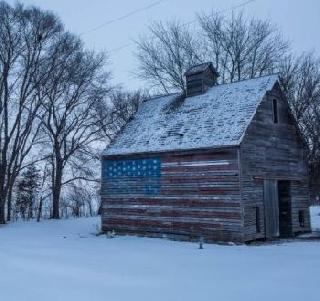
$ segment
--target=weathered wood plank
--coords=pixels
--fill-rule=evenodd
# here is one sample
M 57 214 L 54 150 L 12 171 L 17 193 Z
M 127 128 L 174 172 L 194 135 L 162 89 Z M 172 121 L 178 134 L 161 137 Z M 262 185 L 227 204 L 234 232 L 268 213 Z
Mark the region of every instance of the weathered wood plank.
M 120 176 L 102 182 L 101 192 L 103 204 L 102 209 L 103 229 L 108 230 L 113 229 L 117 231 L 131 233 L 156 233 L 182 235 L 193 237 L 206 236 L 207 239 L 223 241 L 227 240 L 242 241 L 242 214 L 239 187 L 239 176 L 238 153 L 236 149 L 227 149 L 223 150 L 198 151 L 169 154 L 157 154 L 153 156 L 161 159 L 161 175 L 159 179 L 159 189 L 157 193 L 152 195 L 142 194 L 133 194 L 122 190 L 123 185 L 134 186 L 138 191 L 142 191 L 144 186 L 150 181 L 145 177 L 130 177 L 124 178 Z M 130 159 L 143 158 L 133 156 L 121 159 Z M 147 157 L 152 159 L 152 155 Z
M 310 231 L 310 223 L 308 211 L 309 200 L 308 181 L 308 171 L 304 153 L 304 145 L 289 113 L 287 101 L 283 99 L 279 90 L 276 88 L 266 96 L 260 105 L 254 118 L 250 124 L 240 148 L 241 174 L 241 192 L 244 209 L 244 226 L 245 240 L 250 240 L 265 237 L 264 200 L 264 186 L 263 179 L 290 180 L 291 186 L 291 208 L 293 232 Z M 272 99 L 277 99 L 279 110 L 279 123 L 273 124 L 272 105 Z M 306 225 L 303 229 L 299 226 L 298 215 L 299 210 L 306 210 Z M 260 211 L 260 233 L 256 233 L 256 206 Z M 261 179 L 255 179 L 256 176 Z

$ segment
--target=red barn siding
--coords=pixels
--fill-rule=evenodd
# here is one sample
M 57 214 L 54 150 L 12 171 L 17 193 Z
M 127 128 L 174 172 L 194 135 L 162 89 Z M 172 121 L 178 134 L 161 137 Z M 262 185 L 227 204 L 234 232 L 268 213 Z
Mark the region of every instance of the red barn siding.
M 145 105 L 120 136 L 104 154 L 102 165 L 109 164 L 108 171 L 102 178 L 101 194 L 102 198 L 102 226 L 104 231 L 113 230 L 119 232 L 157 236 L 169 235 L 197 239 L 203 237 L 208 241 L 247 241 L 263 238 L 277 237 L 279 233 L 283 236 L 310 230 L 308 178 L 308 167 L 304 152 L 304 144 L 290 114 L 287 101 L 283 99 L 275 76 L 271 76 L 235 84 L 218 86 L 204 97 L 193 97 L 177 105 L 177 99 L 172 98 L 153 99 Z M 195 143 L 202 147 L 215 144 L 221 148 L 202 149 L 174 152 L 176 148 L 186 149 Z M 151 150 L 155 153 L 124 155 L 126 152 Z M 223 147 L 221 143 L 240 144 L 233 147 Z M 273 118 L 277 108 L 278 122 Z M 225 117 L 221 112 L 223 107 L 227 113 Z M 176 113 L 178 120 L 174 120 Z
M 104 160 L 148 158 L 160 157 L 161 165 L 160 190 L 156 195 L 135 195 L 129 194 L 109 195 L 105 193 L 109 180 L 103 179 L 102 186 L 102 226 L 104 231 L 113 230 L 119 232 L 161 236 L 165 234 L 195 239 L 202 237 L 208 241 L 242 241 L 242 216 L 239 179 L 238 149 L 226 149 L 218 150 L 159 154 L 142 156 L 112 157 L 104 158 Z M 136 186 L 145 185 L 143 180 L 136 178 L 124 179 Z

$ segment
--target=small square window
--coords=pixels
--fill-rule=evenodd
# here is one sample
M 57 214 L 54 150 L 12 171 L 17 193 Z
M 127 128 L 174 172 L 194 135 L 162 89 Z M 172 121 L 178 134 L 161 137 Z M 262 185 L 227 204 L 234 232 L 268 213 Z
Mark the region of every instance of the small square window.
M 273 109 L 273 121 L 275 124 L 278 123 L 278 103 L 277 99 L 273 99 L 272 105 Z

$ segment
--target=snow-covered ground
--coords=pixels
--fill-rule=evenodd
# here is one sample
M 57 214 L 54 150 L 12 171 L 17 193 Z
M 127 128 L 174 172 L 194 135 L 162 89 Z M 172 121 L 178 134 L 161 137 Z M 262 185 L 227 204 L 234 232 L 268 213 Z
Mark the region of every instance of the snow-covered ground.
M 203 250 L 199 250 L 197 245 L 193 243 L 168 241 L 169 240 L 131 237 L 117 237 L 109 240 L 104 236 L 95 237 L 99 222 L 98 218 L 88 218 L 75 220 L 45 221 L 39 224 L 34 222 L 10 224 L 0 228 L 0 300 L 11 301 L 72 301 L 88 300 L 92 301 L 143 300 L 162 301 L 249 300 L 269 301 L 274 300 L 319 300 L 320 262 L 320 241 L 304 242 L 300 241 L 283 243 L 278 245 L 242 246 L 205 245 Z M 312 207 L 313 225 L 318 227 L 320 223 L 320 208 Z

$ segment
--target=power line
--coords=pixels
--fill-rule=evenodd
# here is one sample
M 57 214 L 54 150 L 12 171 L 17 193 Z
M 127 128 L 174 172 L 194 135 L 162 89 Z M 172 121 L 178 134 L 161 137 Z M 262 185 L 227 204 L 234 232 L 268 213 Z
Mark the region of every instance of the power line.
M 92 29 L 85 32 L 80 33 L 80 35 L 84 35 L 100 30 L 100 29 L 116 22 L 121 21 L 143 11 L 149 10 L 150 9 L 160 4 L 167 0 L 158 0 L 146 6 L 132 11 L 126 14 L 114 19 L 112 19 L 103 23 Z
M 235 10 L 245 6 L 258 0 L 248 0 L 244 2 L 237 5 L 232 6 L 228 8 L 215 12 L 213 12 L 209 15 L 213 16 L 215 14 L 222 14 L 228 11 Z M 183 26 L 187 26 L 197 22 L 198 20 L 196 19 L 194 19 L 190 21 L 183 24 L 181 25 Z
M 232 6 L 228 8 L 215 12 L 217 14 L 222 14 L 228 11 L 238 9 L 256 1 L 258 0 L 248 0 L 244 2 L 237 5 Z M 117 53 L 117 52 L 129 47 L 133 45 L 135 43 L 128 43 L 121 46 L 108 50 L 109 53 Z M 192 20 L 182 24 L 181 27 L 187 26 L 197 22 L 198 20 L 196 19 L 194 19 Z M 155 38 L 151 38 L 148 40 L 152 40 Z M 213 15 L 214 13 L 210 14 Z

